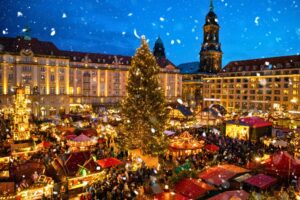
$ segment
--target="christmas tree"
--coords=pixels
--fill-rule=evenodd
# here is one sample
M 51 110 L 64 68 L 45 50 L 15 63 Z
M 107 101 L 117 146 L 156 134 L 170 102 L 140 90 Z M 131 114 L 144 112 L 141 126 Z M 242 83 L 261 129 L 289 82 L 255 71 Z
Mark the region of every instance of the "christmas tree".
M 129 74 L 127 86 L 127 95 L 122 104 L 122 110 L 124 119 L 124 123 L 119 135 L 120 136 L 119 140 L 123 148 L 128 149 L 142 149 L 143 154 L 158 155 L 164 153 L 168 146 L 167 138 L 164 134 L 164 130 L 167 119 L 167 109 L 162 89 L 159 83 L 159 76 L 160 68 L 157 63 L 155 58 L 152 54 L 146 41 L 145 38 L 142 38 L 141 45 L 137 50 L 131 62 L 131 66 L 129 70 Z

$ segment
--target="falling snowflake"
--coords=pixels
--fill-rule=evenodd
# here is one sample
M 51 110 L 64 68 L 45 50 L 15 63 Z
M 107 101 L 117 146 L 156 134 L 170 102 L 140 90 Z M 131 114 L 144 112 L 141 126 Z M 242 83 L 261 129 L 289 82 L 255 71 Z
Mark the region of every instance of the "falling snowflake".
M 300 35 L 300 28 L 297 28 L 296 31 L 296 33 L 299 37 Z
M 128 16 L 132 16 L 133 14 L 134 13 L 129 13 Z
M 175 41 L 179 44 L 181 44 L 181 40 L 179 39 L 178 39 Z
M 173 40 L 171 40 L 171 45 L 174 45 L 175 41 Z
M 165 21 L 165 18 L 161 17 L 160 16 L 160 20 L 161 22 Z
M 23 13 L 19 11 L 17 13 L 17 17 L 22 17 L 23 15 Z
M 56 32 L 54 28 L 51 28 L 51 32 L 50 35 L 53 36 L 57 33 Z
M 124 31 L 123 30 L 122 35 L 125 35 L 127 33 Z
M 8 28 L 5 28 L 2 32 L 3 36 L 4 35 L 8 34 Z
M 278 42 L 282 41 L 282 38 L 281 37 L 277 37 L 275 38 L 276 42 Z
M 257 25 L 255 26 L 259 26 L 259 21 L 260 17 L 257 16 L 254 21 L 254 23 Z
M 62 16 L 62 18 L 67 18 L 67 17 L 66 13 L 63 13 Z

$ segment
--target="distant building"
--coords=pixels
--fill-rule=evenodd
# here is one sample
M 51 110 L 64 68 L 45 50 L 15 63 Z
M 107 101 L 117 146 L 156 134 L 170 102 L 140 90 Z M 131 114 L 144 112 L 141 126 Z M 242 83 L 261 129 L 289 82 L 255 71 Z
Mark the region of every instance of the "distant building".
M 24 86 L 26 95 L 29 95 L 31 110 L 35 116 L 45 116 L 62 112 L 68 113 L 73 107 L 85 105 L 89 105 L 95 107 L 118 103 L 126 94 L 126 85 L 131 59 L 129 56 L 112 55 L 70 51 L 65 51 L 58 49 L 53 43 L 38 40 L 27 35 L 24 37 L 11 38 L 5 37 L 0 38 L 0 104 L 2 108 L 12 104 L 12 97 L 15 93 L 16 86 Z M 155 45 L 155 53 L 159 66 L 161 67 L 160 82 L 168 101 L 173 102 L 179 97 L 181 97 L 182 77 L 175 65 L 168 60 L 165 56 L 164 49 L 160 38 Z
M 226 65 L 222 71 L 217 76 L 204 78 L 203 87 L 204 107 L 208 107 L 212 104 L 219 104 L 225 107 L 227 111 L 231 112 L 242 111 L 284 111 L 292 113 L 300 113 L 300 55 L 296 55 L 294 56 L 287 56 L 239 61 L 233 61 Z

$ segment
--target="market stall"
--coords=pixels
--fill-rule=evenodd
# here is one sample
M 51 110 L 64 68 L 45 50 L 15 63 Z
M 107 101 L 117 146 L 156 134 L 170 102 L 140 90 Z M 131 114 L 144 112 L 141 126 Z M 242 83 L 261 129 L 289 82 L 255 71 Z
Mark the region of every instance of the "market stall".
M 115 158 L 111 157 L 109 158 L 107 158 L 99 160 L 96 162 L 103 168 L 108 168 L 117 166 L 123 164 L 123 162 Z
M 176 192 L 181 194 L 190 199 L 197 199 L 205 196 L 209 191 L 216 190 L 216 188 L 205 183 L 196 179 L 191 179 L 184 179 L 182 180 L 174 186 Z
M 277 175 L 282 177 L 291 176 L 300 176 L 300 160 L 294 157 L 287 152 L 286 151 L 282 151 L 271 155 L 269 159 L 261 163 L 267 173 Z
M 158 194 L 157 193 L 154 197 L 154 200 L 188 200 L 190 199 L 178 193 L 172 192 L 163 192 Z
M 198 176 L 206 182 L 213 185 L 220 186 L 223 184 L 225 184 L 230 179 L 236 176 L 236 175 L 243 174 L 249 172 L 249 170 L 233 165 L 229 165 L 225 164 L 227 165 L 220 165 L 213 167 L 211 167 L 201 172 Z
M 268 176 L 264 174 L 257 174 L 245 180 L 244 182 L 251 186 L 253 186 L 259 189 L 261 189 L 263 190 L 268 188 L 273 185 L 277 182 L 277 179 L 270 176 Z
M 207 144 L 205 147 L 205 148 L 208 152 L 217 153 L 218 152 L 220 148 L 216 145 L 212 144 Z
M 245 192 L 247 191 L 241 190 L 235 190 L 231 191 L 227 191 L 219 194 L 215 196 L 208 199 L 209 200 L 248 200 L 249 196 L 249 193 Z
M 258 141 L 261 137 L 265 137 L 266 136 L 270 137 L 272 133 L 272 123 L 261 118 L 257 117 L 244 117 L 246 118 L 241 118 L 237 120 L 231 120 L 226 122 L 226 136 L 233 138 L 237 138 L 243 140 L 251 140 Z

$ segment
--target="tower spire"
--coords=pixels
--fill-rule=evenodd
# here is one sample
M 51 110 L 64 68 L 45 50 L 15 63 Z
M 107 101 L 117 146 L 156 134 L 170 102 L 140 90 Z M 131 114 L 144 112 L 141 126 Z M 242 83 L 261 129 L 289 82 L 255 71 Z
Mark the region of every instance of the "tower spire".
M 30 31 L 31 33 L 31 28 L 28 26 L 26 26 L 23 30 L 24 35 L 24 39 L 27 40 L 31 40 Z
M 214 9 L 213 0 L 210 0 L 210 11 L 214 11 Z

